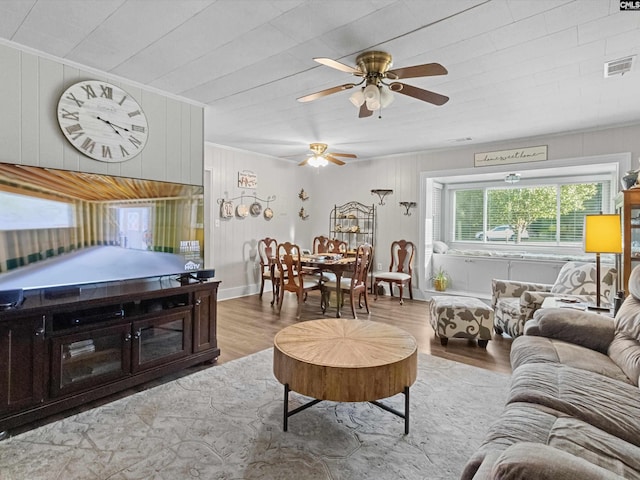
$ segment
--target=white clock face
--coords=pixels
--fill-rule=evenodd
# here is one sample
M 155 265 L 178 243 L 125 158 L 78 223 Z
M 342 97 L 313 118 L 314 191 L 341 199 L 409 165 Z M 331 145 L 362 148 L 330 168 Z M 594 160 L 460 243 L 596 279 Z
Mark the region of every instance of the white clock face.
M 133 97 L 118 87 L 102 81 L 90 80 L 76 83 L 68 88 L 60 98 L 57 112 L 58 122 L 63 133 L 73 146 L 85 155 L 96 160 L 107 162 L 120 162 L 131 159 L 140 153 L 145 146 L 148 138 L 148 123 L 143 110 Z

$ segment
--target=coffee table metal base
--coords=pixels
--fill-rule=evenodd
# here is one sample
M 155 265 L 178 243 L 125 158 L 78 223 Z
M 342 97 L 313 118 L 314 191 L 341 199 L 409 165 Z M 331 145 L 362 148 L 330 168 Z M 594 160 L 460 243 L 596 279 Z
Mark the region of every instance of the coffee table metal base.
M 402 392 L 405 396 L 404 407 L 404 413 L 397 410 L 379 401 L 370 401 L 368 402 L 392 414 L 404 419 L 404 434 L 409 434 L 409 428 L 410 397 L 409 393 L 410 389 L 407 385 Z M 294 409 L 294 410 L 289 411 L 289 397 L 290 389 L 288 384 L 284 384 L 284 397 L 283 428 L 285 432 L 288 430 L 288 418 L 317 404 L 323 400 L 315 399 Z

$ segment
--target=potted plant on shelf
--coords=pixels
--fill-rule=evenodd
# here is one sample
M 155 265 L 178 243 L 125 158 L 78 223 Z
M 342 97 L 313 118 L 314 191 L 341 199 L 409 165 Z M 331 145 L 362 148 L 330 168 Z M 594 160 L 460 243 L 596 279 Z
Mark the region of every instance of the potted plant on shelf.
M 431 278 L 434 287 L 436 291 L 444 291 L 447 289 L 450 278 L 446 271 L 441 267 L 433 274 Z

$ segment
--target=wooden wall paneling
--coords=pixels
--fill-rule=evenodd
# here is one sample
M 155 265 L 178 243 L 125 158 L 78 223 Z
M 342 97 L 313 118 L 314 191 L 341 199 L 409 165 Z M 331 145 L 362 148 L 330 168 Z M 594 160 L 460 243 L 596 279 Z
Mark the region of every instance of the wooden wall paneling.
M 134 94 L 145 111 L 149 122 L 149 139 L 144 151 L 133 160 L 139 159 L 141 163 L 142 173 L 142 177 L 157 180 L 170 180 L 167 176 L 167 144 L 176 140 L 169 136 L 167 131 L 169 127 L 167 117 L 166 98 L 153 93 L 138 90 Z M 170 179 L 174 181 L 177 179 Z
M 166 99 L 166 115 L 165 130 L 163 134 L 166 138 L 165 142 L 166 146 L 165 159 L 167 180 L 176 179 L 183 183 L 189 183 L 182 180 L 182 173 L 184 170 L 183 165 L 189 157 L 183 157 L 181 152 L 182 142 L 182 129 L 181 106 L 180 102 L 172 99 Z
M 168 180 L 201 185 L 203 181 L 203 108 L 175 100 L 170 100 L 162 95 L 114 80 L 105 75 L 90 73 L 54 60 L 46 58 L 8 46 L 0 45 L 0 160 L 4 162 L 65 169 L 69 170 L 159 180 Z M 68 86 L 84 79 L 94 79 L 107 81 L 120 86 L 140 101 L 148 115 L 150 124 L 158 134 L 152 136 L 144 152 L 130 160 L 119 163 L 100 162 L 84 156 L 69 144 L 59 128 L 56 116 L 57 103 L 60 96 Z
M 20 163 L 30 165 L 40 165 L 39 158 L 39 133 L 38 129 L 39 123 L 39 104 L 38 100 L 39 88 L 38 84 L 39 80 L 38 58 L 32 55 L 22 54 L 21 59 L 20 71 L 21 83 L 20 94 L 21 102 L 19 115 L 18 117 L 21 123 L 20 136 L 20 148 L 21 152 Z M 45 161 L 43 166 L 49 166 Z
M 152 135 L 150 135 L 143 154 L 139 154 L 128 160 L 122 162 L 109 164 L 110 169 L 117 170 L 118 173 L 112 173 L 118 175 L 129 177 L 146 178 L 144 165 L 146 149 L 153 149 L 153 142 Z M 118 82 L 118 86 L 124 90 L 130 95 L 135 98 L 145 111 L 150 129 L 155 128 L 156 120 L 153 113 L 147 110 L 153 110 L 146 104 L 146 97 L 140 88 Z M 151 179 L 156 179 L 159 177 L 155 176 Z
M 203 171 L 204 149 L 204 112 L 203 108 L 195 106 L 190 106 L 190 137 L 186 138 L 190 146 L 190 155 L 187 157 L 191 160 L 190 171 L 190 178 L 189 183 L 203 185 Z
M 39 83 L 38 87 L 39 107 L 39 121 L 38 125 L 39 137 L 39 151 L 40 163 L 47 161 L 47 166 L 54 168 L 64 168 L 63 148 L 64 144 L 61 140 L 63 136 L 57 120 L 57 108 L 59 97 L 64 88 L 51 88 L 52 85 L 63 85 L 63 68 L 61 64 L 45 58 L 39 58 Z
M 181 103 L 180 120 L 180 124 L 175 126 L 175 128 L 180 128 L 180 141 L 179 145 L 181 150 L 179 160 L 177 163 L 180 165 L 180 176 L 181 180 L 184 170 L 189 171 L 189 175 L 185 176 L 184 181 L 188 183 L 190 171 L 191 146 L 189 143 L 191 127 L 191 119 L 190 106 L 185 103 Z
M 20 138 L 22 125 L 20 111 L 21 107 L 20 96 L 16 94 L 20 89 L 20 57 L 19 52 L 6 46 L 0 45 L 0 104 L 2 107 L 2 115 L 0 115 L 0 160 L 4 162 L 13 163 L 19 163 L 21 159 Z
M 61 131 L 59 133 L 59 138 L 62 143 L 63 168 L 67 170 L 80 171 L 80 154 L 64 137 Z M 80 76 L 80 71 L 76 68 L 66 66 L 62 66 L 62 78 L 59 85 L 54 88 L 55 91 L 58 96 L 62 94 L 66 88 L 79 80 Z

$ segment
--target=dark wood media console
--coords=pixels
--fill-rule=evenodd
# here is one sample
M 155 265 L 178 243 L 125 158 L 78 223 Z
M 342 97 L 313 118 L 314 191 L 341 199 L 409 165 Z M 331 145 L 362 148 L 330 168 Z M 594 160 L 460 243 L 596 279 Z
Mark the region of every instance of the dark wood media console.
M 44 289 L 25 292 L 25 300 L 19 307 L 0 311 L 0 438 L 6 437 L 10 429 L 200 363 L 215 361 L 220 354 L 216 337 L 217 290 L 220 282 L 213 280 L 180 282 L 172 277 L 85 285 L 68 295 L 50 295 Z

